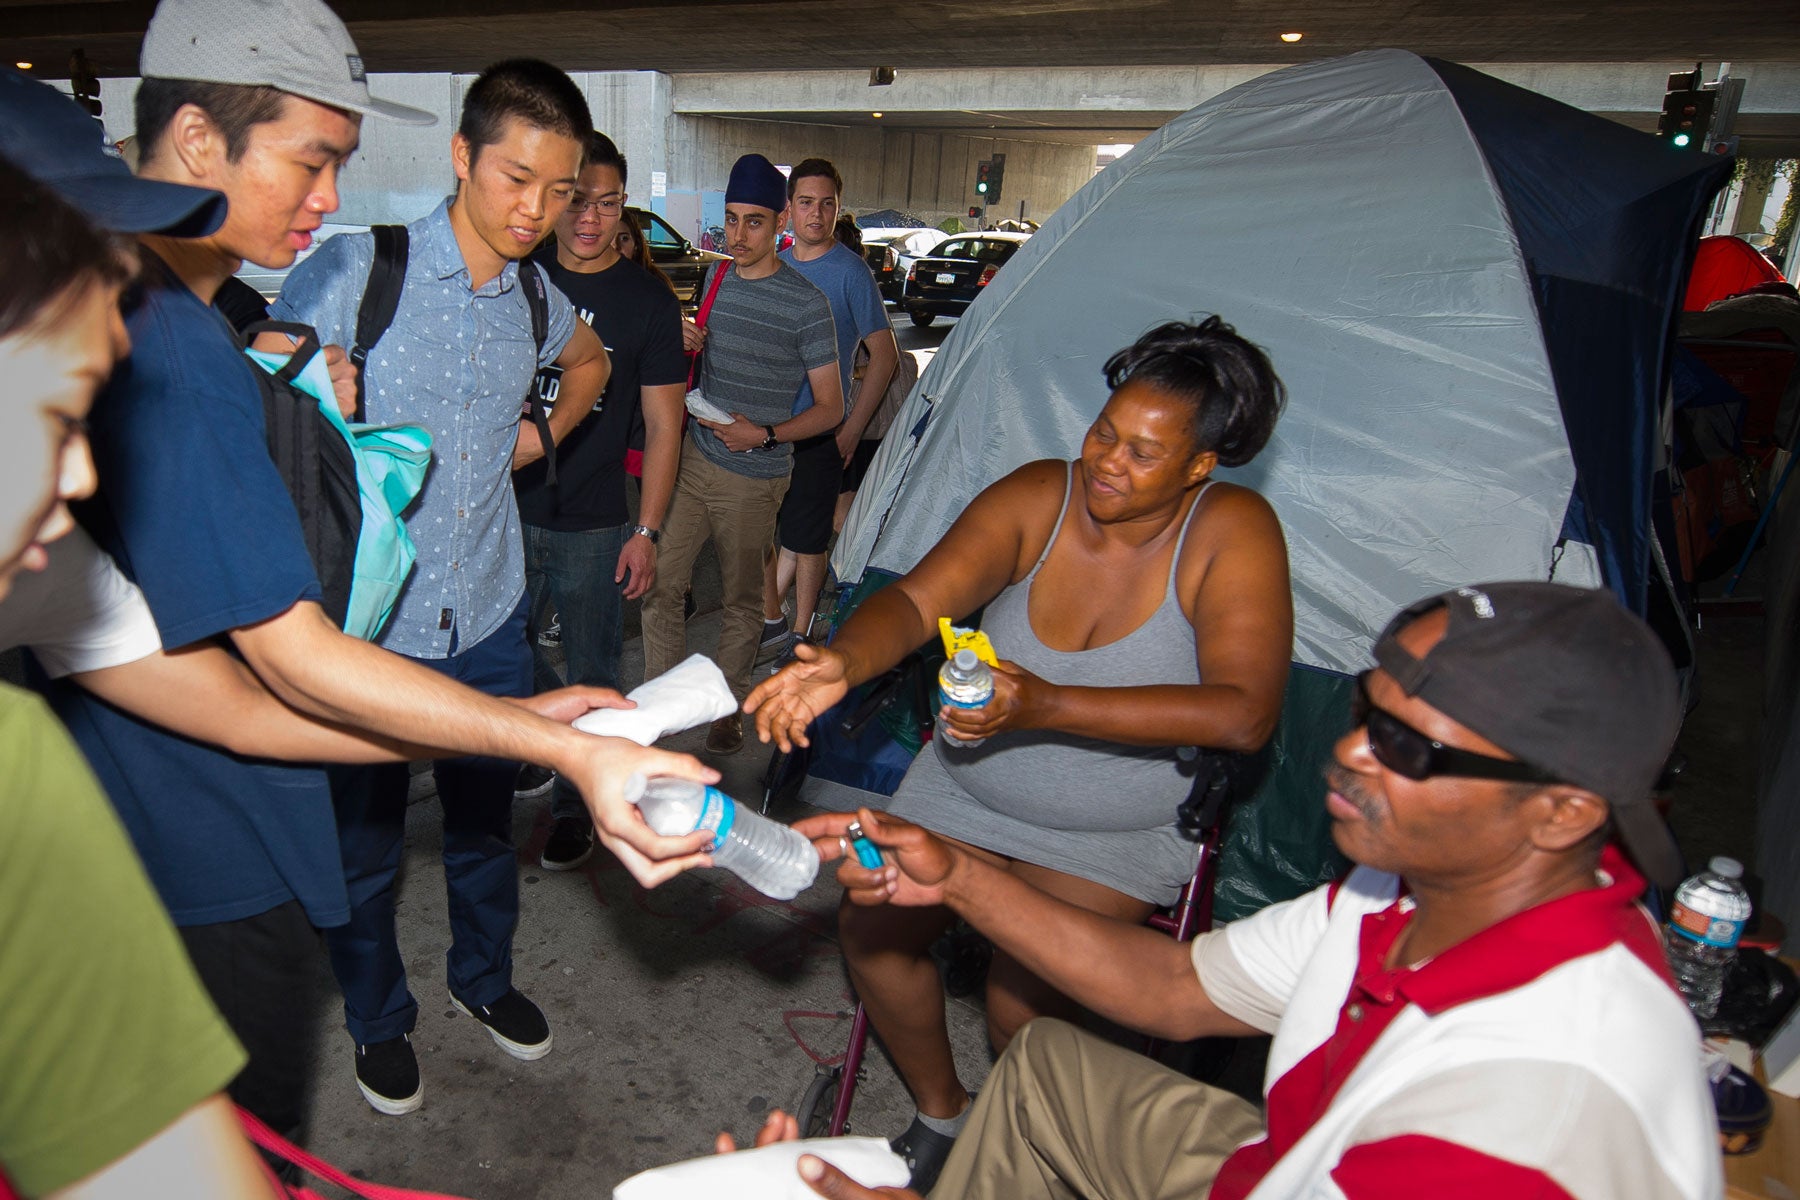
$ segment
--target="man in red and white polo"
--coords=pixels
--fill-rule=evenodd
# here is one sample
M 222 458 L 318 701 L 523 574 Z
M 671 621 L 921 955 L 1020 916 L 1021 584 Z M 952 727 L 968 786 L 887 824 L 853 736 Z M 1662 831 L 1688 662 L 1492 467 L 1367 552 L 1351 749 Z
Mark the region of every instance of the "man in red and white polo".
M 1339 741 L 1327 777 L 1334 841 L 1358 865 L 1345 879 L 1179 946 L 1159 933 L 1075 908 L 919 828 L 864 811 L 861 825 L 897 865 L 839 871 L 859 903 L 947 904 L 1030 970 L 1112 1021 L 1166 1038 L 1272 1033 L 1264 1110 L 1057 1021 L 1034 1022 L 1014 1040 L 984 1089 L 934 1191 L 961 1200 L 1083 1196 L 1138 1200 L 1419 1197 L 1710 1200 L 1722 1191 L 1713 1109 L 1699 1061 L 1697 1027 L 1667 974 L 1655 926 L 1637 902 L 1646 877 L 1673 886 L 1681 860 L 1649 797 L 1680 721 L 1672 666 L 1652 632 L 1605 594 L 1543 583 L 1500 583 L 1445 592 L 1398 615 L 1375 645 L 1376 668 L 1360 678 L 1354 728 Z M 828 858 L 838 856 L 848 813 L 800 823 Z M 821 1195 L 875 1196 L 824 1168 Z

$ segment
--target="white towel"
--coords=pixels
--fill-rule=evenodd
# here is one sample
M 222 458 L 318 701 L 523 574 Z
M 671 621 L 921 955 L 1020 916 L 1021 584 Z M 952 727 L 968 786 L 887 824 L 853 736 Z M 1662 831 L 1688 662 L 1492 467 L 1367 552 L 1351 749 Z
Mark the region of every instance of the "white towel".
M 663 735 L 683 731 L 737 712 L 737 702 L 719 667 L 704 654 L 696 653 L 662 675 L 641 685 L 627 696 L 638 705 L 633 709 L 594 709 L 573 722 L 575 728 L 588 734 L 623 737 L 649 747 Z
M 730 1200 L 817 1200 L 817 1195 L 798 1175 L 797 1158 L 807 1152 L 827 1161 L 866 1187 L 905 1186 L 910 1176 L 903 1160 L 879 1137 L 839 1137 L 776 1143 L 762 1148 L 695 1159 L 642 1172 L 620 1183 L 613 1192 L 613 1200 L 695 1200 L 730 1196 Z

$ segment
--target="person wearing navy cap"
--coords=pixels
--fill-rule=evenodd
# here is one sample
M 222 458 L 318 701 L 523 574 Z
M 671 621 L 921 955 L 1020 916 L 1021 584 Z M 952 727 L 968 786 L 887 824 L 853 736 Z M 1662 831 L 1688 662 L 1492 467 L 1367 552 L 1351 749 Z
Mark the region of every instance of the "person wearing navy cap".
M 162 0 L 145 35 L 135 104 L 142 179 L 224 192 L 225 219 L 201 237 L 179 238 L 144 226 L 140 294 L 126 321 L 133 348 L 95 408 L 91 424 L 100 491 L 77 515 L 141 588 L 165 648 L 228 644 L 262 683 L 298 712 L 358 733 L 375 752 L 403 758 L 416 747 L 542 763 L 569 777 L 594 807 L 599 832 L 646 884 L 697 864 L 699 839 L 658 839 L 623 799 L 621 783 L 631 770 L 710 778 L 694 760 L 582 734 L 565 724 L 595 703 L 613 703 L 592 690 L 508 704 L 342 633 L 325 614 L 294 502 L 268 454 L 260 387 L 234 335 L 212 304 L 220 285 L 247 260 L 274 270 L 290 266 L 338 203 L 338 173 L 357 147 L 363 114 L 428 124 L 433 115 L 371 97 L 362 60 L 343 25 L 322 0 Z M 322 770 L 214 748 L 146 726 L 63 681 L 38 681 L 100 777 L 208 990 L 250 1056 L 231 1096 L 279 1132 L 298 1139 L 309 1107 L 313 1027 L 321 1011 L 319 930 L 348 920 L 348 895 L 329 788 Z M 340 354 L 333 378 L 349 376 Z
M 764 555 L 772 550 L 777 514 L 788 487 L 794 442 L 835 430 L 845 412 L 834 322 L 826 295 L 775 253 L 788 209 L 787 178 L 761 154 L 741 156 L 732 167 L 725 195 L 725 232 L 733 262 L 715 265 L 698 294 L 714 294 L 704 329 L 685 322 L 683 334 L 690 352 L 702 349 L 697 388 L 724 422 L 700 418 L 690 425 L 665 526 L 657 578 L 644 600 L 645 678 L 653 678 L 677 664 L 687 653 L 683 601 L 700 547 L 711 537 L 721 566 L 724 608 L 715 658 L 740 703 L 747 694 L 761 632 Z M 705 749 L 714 755 L 734 754 L 743 746 L 742 715 L 735 712 L 712 723 Z M 810 382 L 815 403 L 798 416 L 792 413 L 801 384 Z

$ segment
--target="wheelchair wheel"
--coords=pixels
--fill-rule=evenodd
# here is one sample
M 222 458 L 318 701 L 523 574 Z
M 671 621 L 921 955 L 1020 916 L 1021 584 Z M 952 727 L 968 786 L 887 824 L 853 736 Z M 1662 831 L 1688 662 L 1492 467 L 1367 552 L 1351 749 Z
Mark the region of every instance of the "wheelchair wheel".
M 829 1128 L 843 1079 L 842 1065 L 829 1068 L 819 1068 L 795 1112 L 801 1138 L 829 1137 Z M 844 1133 L 849 1133 L 847 1124 Z

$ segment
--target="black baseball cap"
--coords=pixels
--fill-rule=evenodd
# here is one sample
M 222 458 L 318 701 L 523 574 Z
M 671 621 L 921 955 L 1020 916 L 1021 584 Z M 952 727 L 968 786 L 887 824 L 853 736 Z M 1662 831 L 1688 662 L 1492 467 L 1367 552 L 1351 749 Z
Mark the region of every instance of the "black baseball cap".
M 0 153 L 29 176 L 51 188 L 100 228 L 121 233 L 159 233 L 177 237 L 202 237 L 216 231 L 225 219 L 228 204 L 223 194 L 212 190 L 137 178 L 131 172 L 97 120 L 51 86 L 10 68 L 0 68 Z
M 1403 689 L 1516 757 L 1607 800 L 1620 841 L 1640 869 L 1655 883 L 1670 888 L 1681 880 L 1681 858 L 1668 827 L 1652 803 L 1651 793 L 1673 746 L 1682 716 L 1674 668 L 1666 650 L 1651 629 L 1607 592 L 1541 582 L 1497 582 L 1455 589 L 1413 604 L 1392 619 L 1375 644 L 1376 663 Z M 1419 659 L 1396 640 L 1401 629 L 1442 607 L 1449 613 L 1444 637 Z

